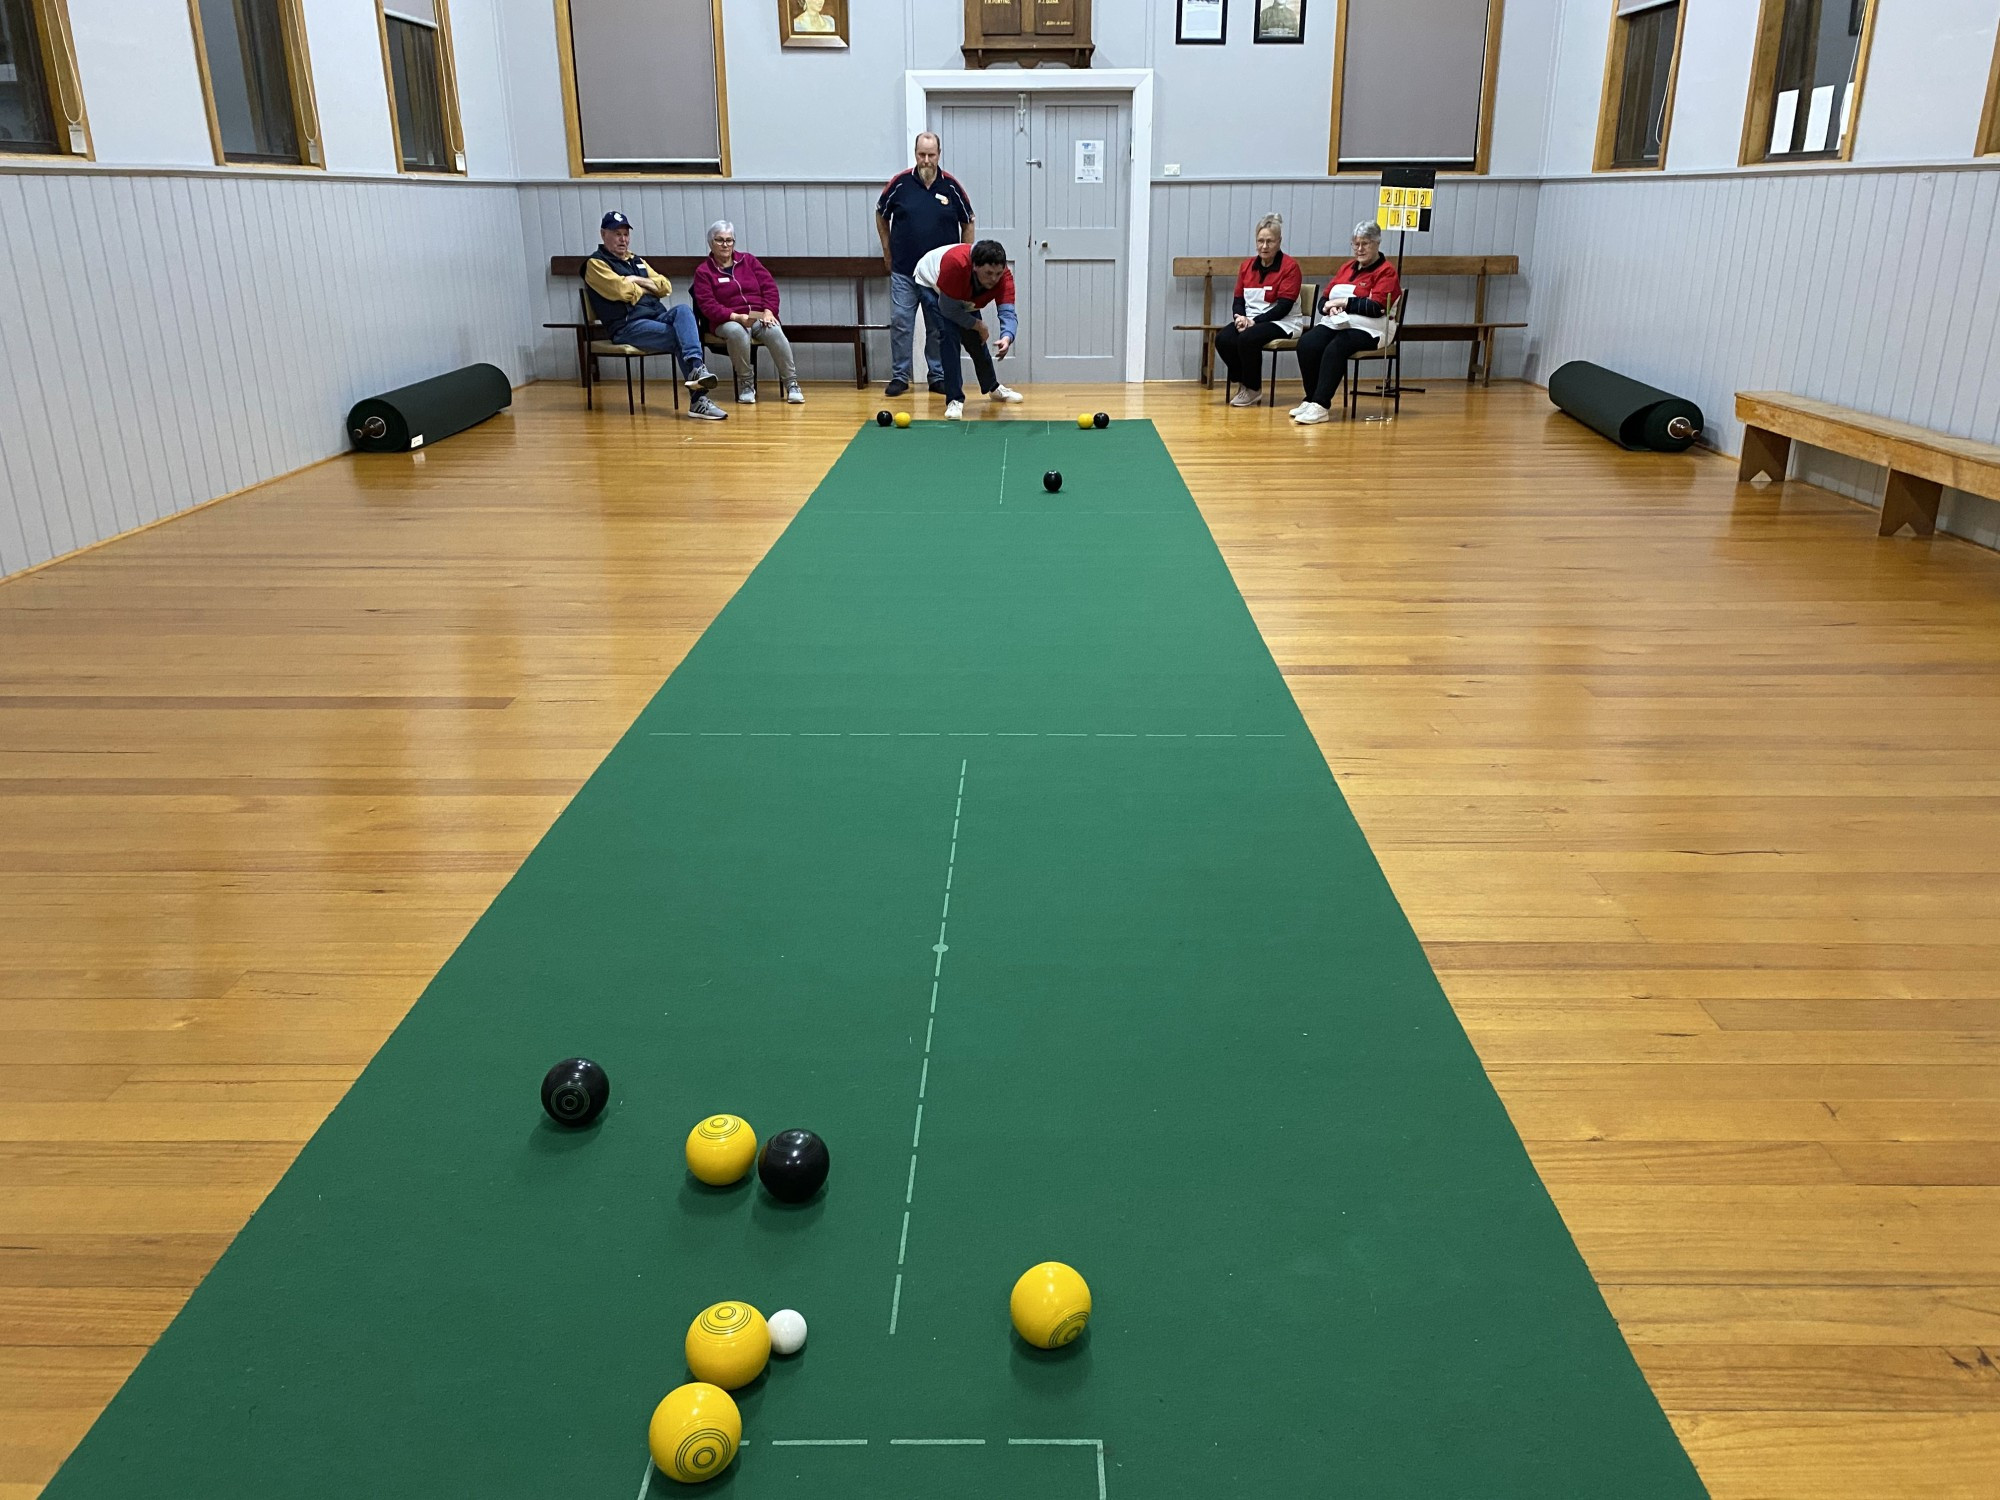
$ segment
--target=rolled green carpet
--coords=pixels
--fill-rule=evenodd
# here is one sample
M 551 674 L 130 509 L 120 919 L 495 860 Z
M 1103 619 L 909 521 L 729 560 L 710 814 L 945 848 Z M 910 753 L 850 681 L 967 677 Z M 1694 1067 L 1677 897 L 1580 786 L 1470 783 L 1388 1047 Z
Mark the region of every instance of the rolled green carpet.
M 358 402 L 347 416 L 347 430 L 357 450 L 368 452 L 403 452 L 433 443 L 486 420 L 511 405 L 511 387 L 506 374 L 493 364 L 479 363 Z
M 1572 361 L 1558 368 L 1549 380 L 1549 396 L 1557 407 L 1627 449 L 1678 453 L 1693 445 L 1704 425 L 1703 413 L 1694 403 L 1587 361 Z

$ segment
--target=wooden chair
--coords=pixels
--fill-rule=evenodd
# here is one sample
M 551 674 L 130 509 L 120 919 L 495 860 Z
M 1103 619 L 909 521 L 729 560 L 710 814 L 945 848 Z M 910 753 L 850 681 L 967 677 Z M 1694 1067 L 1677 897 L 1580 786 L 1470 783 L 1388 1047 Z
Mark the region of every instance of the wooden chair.
M 601 358 L 619 358 L 625 362 L 625 378 L 628 396 L 628 413 L 636 411 L 633 400 L 633 365 L 639 366 L 638 407 L 645 406 L 646 388 L 645 360 L 655 357 L 673 358 L 672 354 L 646 350 L 606 338 L 596 338 L 589 335 L 602 332 L 602 325 L 591 309 L 587 290 L 579 288 L 585 346 L 582 358 L 587 409 L 594 409 L 594 388 L 599 379 L 598 363 Z M 679 383 L 670 381 L 676 412 L 679 408 Z
M 1284 353 L 1296 353 L 1300 336 L 1296 334 L 1289 337 L 1275 340 L 1264 346 L 1263 354 L 1270 356 L 1265 368 L 1266 405 L 1275 407 L 1278 364 L 1278 356 Z M 1308 312 L 1301 333 L 1317 321 L 1320 287 L 1317 282 L 1303 282 L 1301 286 L 1301 299 Z
M 1348 415 L 1352 418 L 1358 410 L 1360 376 L 1359 363 L 1364 360 L 1386 362 L 1376 395 L 1393 402 L 1394 413 L 1400 414 L 1401 380 L 1401 335 L 1407 309 L 1408 289 L 1404 288 L 1398 294 L 1388 313 L 1384 337 L 1375 349 L 1359 351 L 1352 356 L 1346 384 L 1346 404 Z

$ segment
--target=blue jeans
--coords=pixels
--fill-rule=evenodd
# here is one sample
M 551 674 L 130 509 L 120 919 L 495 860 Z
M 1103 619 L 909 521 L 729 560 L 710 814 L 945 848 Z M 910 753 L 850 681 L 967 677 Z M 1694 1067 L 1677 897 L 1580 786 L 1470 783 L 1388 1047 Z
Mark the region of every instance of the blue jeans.
M 697 323 L 692 309 L 684 304 L 663 307 L 663 316 L 633 315 L 621 323 L 613 336 L 616 340 L 650 352 L 676 354 L 685 376 L 704 366 Z
M 891 307 L 890 322 L 891 380 L 909 383 L 912 376 L 914 325 L 920 299 L 919 289 L 912 276 L 892 271 L 890 278 Z M 943 381 L 938 324 L 934 318 L 926 317 L 925 352 L 928 380 L 933 387 L 940 386 Z

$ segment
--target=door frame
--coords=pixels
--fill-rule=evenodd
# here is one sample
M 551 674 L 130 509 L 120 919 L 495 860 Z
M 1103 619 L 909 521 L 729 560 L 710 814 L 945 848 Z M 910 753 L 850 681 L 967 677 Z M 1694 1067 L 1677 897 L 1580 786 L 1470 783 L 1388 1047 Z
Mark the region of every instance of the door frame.
M 910 139 L 929 128 L 929 107 L 933 95 L 966 94 L 1010 95 L 1027 93 L 1125 94 L 1131 103 L 1132 152 L 1129 177 L 1125 381 L 1144 381 L 1150 263 L 1150 193 L 1152 176 L 1154 71 L 1150 69 L 1110 70 L 1037 68 L 1005 71 L 915 70 L 906 72 L 906 137 Z

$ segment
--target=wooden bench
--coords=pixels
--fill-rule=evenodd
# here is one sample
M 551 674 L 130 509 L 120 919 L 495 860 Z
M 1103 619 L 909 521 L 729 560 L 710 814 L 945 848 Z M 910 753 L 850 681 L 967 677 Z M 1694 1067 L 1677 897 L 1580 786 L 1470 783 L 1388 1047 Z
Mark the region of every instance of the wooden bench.
M 1405 324 L 1400 333 L 1404 343 L 1467 342 L 1471 345 L 1467 377 L 1489 385 L 1498 330 L 1525 327 L 1525 323 L 1487 320 L 1486 305 L 1489 277 L 1519 274 L 1518 255 L 1407 255 L 1398 265 L 1404 279 L 1459 276 L 1473 277 L 1475 284 L 1474 311 L 1471 320 Z M 1216 280 L 1222 277 L 1225 288 L 1232 288 L 1245 256 L 1176 257 L 1171 263 L 1173 276 L 1203 278 L 1202 322 L 1194 325 L 1174 325 L 1175 331 L 1191 331 L 1203 334 L 1202 386 L 1213 385 L 1214 335 L 1223 325 L 1215 321 L 1214 297 Z M 1303 277 L 1324 282 L 1339 272 L 1347 257 L 1298 257 Z
M 878 256 L 758 256 L 759 260 L 780 284 L 781 295 L 788 280 L 848 280 L 853 284 L 855 315 L 852 323 L 782 323 L 787 337 L 792 344 L 848 344 L 853 350 L 856 388 L 866 388 L 869 378 L 865 334 L 884 330 L 889 326 L 865 321 L 865 291 L 869 281 L 888 281 L 889 271 Z M 643 256 L 645 260 L 681 288 L 688 286 L 701 257 Z M 550 261 L 550 277 L 579 282 L 585 256 L 555 256 Z M 544 328 L 572 330 L 575 335 L 580 374 L 586 354 L 586 329 L 576 323 L 544 323 Z
M 1737 392 L 1734 410 L 1745 426 L 1739 483 L 1765 475 L 1781 483 L 1786 477 L 1791 445 L 1794 439 L 1889 469 L 1878 535 L 1893 536 L 1907 523 L 1919 537 L 1933 536 L 1943 489 L 1948 487 L 2000 501 L 2000 446 L 1944 435 L 1921 427 L 1784 392 Z

